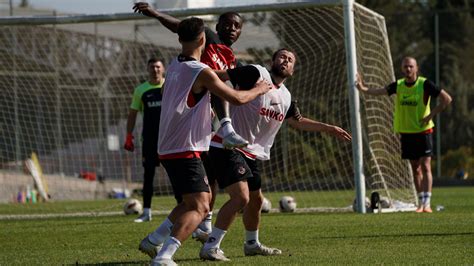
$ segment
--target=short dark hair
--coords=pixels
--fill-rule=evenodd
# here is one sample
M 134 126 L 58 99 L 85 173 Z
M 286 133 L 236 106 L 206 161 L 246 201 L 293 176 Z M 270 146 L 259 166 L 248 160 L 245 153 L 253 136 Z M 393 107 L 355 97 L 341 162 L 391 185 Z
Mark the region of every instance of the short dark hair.
M 281 48 L 279 49 L 273 53 L 272 57 L 272 61 L 274 61 L 277 55 L 282 51 L 287 51 L 291 53 L 295 56 L 295 60 L 297 56 L 295 51 L 293 49 L 287 48 Z
M 218 22 L 220 22 L 225 18 L 229 16 L 236 16 L 240 18 L 242 21 L 242 18 L 240 14 L 236 12 L 230 11 L 228 12 L 226 12 L 220 15 L 218 19 Z
M 155 57 L 152 57 L 148 59 L 147 64 L 148 65 L 153 64 L 151 63 L 161 62 L 163 65 L 163 60 L 159 59 Z
M 202 19 L 196 17 L 192 17 L 183 20 L 179 23 L 177 32 L 179 37 L 179 40 L 183 42 L 190 42 L 196 40 L 200 34 L 204 31 L 204 23 Z

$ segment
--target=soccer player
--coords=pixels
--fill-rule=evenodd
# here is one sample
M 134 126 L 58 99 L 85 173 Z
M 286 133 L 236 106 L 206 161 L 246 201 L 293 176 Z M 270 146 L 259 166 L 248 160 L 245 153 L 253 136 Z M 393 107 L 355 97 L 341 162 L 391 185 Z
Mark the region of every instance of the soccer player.
M 200 153 L 209 149 L 211 134 L 211 117 L 210 92 L 229 101 L 233 104 L 238 105 L 248 102 L 270 90 L 270 84 L 262 80 L 256 83 L 252 89 L 247 91 L 237 91 L 229 87 L 218 78 L 217 74 L 206 65 L 198 61 L 200 57 L 206 41 L 204 30 L 204 22 L 198 18 L 189 18 L 180 22 L 177 31 L 182 48 L 181 54 L 171 62 L 167 70 L 165 87 L 163 94 L 158 143 L 158 150 L 160 161 L 168 173 L 175 197 L 182 197 L 182 201 L 174 208 L 166 219 L 156 230 L 141 241 L 139 249 L 153 258 L 152 265 L 175 265 L 172 258 L 181 244 L 193 231 L 208 213 L 210 197 L 206 174 L 200 157 Z
M 394 131 L 400 135 L 402 158 L 410 160 L 414 178 L 415 187 L 418 194 L 419 201 L 419 205 L 416 212 L 424 212 L 431 213 L 432 211 L 430 204 L 432 188 L 431 157 L 433 153 L 433 143 L 432 136 L 434 125 L 432 119 L 449 105 L 452 100 L 450 95 L 444 90 L 439 88 L 431 81 L 423 77 L 418 75 L 418 68 L 417 61 L 412 57 L 405 57 L 402 61 L 402 70 L 404 77 L 388 85 L 384 88 L 369 88 L 364 85 L 361 76 L 357 75 L 356 82 L 356 86 L 359 91 L 372 95 L 391 95 L 396 94 L 395 100 L 394 123 Z M 431 98 L 439 97 L 439 102 L 431 111 L 430 106 Z
M 243 24 L 243 21 L 239 13 L 233 12 L 228 12 L 220 15 L 216 28 L 217 34 L 207 27 L 205 28 L 206 40 L 205 50 L 201 56 L 200 61 L 206 64 L 215 70 L 224 70 L 234 68 L 237 64 L 235 56 L 231 47 L 233 43 L 237 41 L 240 36 Z M 220 124 L 223 129 L 224 139 L 224 144 L 226 148 L 246 146 L 248 142 L 236 134 L 232 126 L 229 114 L 229 106 L 227 102 L 217 97 L 213 97 L 212 102 L 217 115 L 220 119 Z M 138 2 L 133 7 L 134 11 L 150 17 L 155 18 L 172 32 L 176 33 L 180 20 L 154 9 L 147 2 Z
M 206 40 L 205 49 L 200 60 L 215 70 L 233 69 L 237 64 L 235 56 L 231 46 L 237 41 L 240 36 L 243 24 L 243 20 L 239 14 L 235 12 L 226 12 L 220 16 L 216 25 L 216 33 L 207 27 L 205 28 Z M 231 122 L 228 103 L 219 97 L 211 97 L 212 104 L 216 114 L 220 121 L 223 137 L 223 145 L 227 148 L 247 146 L 248 141 L 236 134 Z M 154 9 L 147 2 L 138 2 L 133 7 L 134 11 L 150 17 L 155 18 L 172 32 L 176 33 L 180 20 Z M 214 204 L 217 191 L 217 185 L 214 179 L 209 180 L 212 193 L 210 212 L 193 235 L 198 241 L 206 241 L 212 226 L 212 211 Z
M 274 53 L 270 72 L 261 66 L 251 65 L 228 70 L 220 76 L 224 80 L 229 79 L 241 89 L 249 88 L 254 81 L 261 77 L 273 84 L 273 89 L 266 94 L 258 97 L 250 103 L 240 106 L 232 106 L 231 113 L 236 132 L 248 140 L 249 146 L 232 150 L 223 149 L 222 142 L 222 131 L 218 131 L 212 140 L 209 154 L 211 163 L 219 185 L 230 195 L 230 199 L 221 207 L 211 234 L 199 253 L 202 259 L 228 261 L 220 247 L 220 244 L 239 211 L 243 208 L 243 220 L 246 231 L 246 240 L 244 244 L 244 252 L 245 256 L 262 255 L 278 255 L 282 253 L 279 249 L 267 247 L 260 242 L 258 237 L 260 221 L 260 213 L 263 201 L 260 172 L 257 160 L 269 160 L 271 148 L 275 137 L 285 119 L 294 128 L 306 131 L 325 132 L 344 140 L 351 140 L 351 135 L 339 127 L 315 121 L 308 118 L 302 117 L 295 102 L 291 100 L 291 95 L 284 84 L 285 80 L 293 75 L 296 58 L 294 52 L 288 49 L 280 49 Z M 253 74 L 252 68 L 258 68 L 257 75 Z
M 138 112 L 142 112 L 143 118 L 142 141 L 142 162 L 144 169 L 143 194 L 143 214 L 133 221 L 138 222 L 144 222 L 151 221 L 152 217 L 151 212 L 151 204 L 153 193 L 153 182 L 155 174 L 155 168 L 160 165 L 157 151 L 158 145 L 158 140 L 159 122 L 161 111 L 162 89 L 164 81 L 164 74 L 165 68 L 162 62 L 155 58 L 150 58 L 147 63 L 148 80 L 136 87 L 134 91 L 131 105 L 129 111 L 126 129 L 127 131 L 126 140 L 124 145 L 124 149 L 132 152 L 134 151 L 133 132 L 135 125 Z

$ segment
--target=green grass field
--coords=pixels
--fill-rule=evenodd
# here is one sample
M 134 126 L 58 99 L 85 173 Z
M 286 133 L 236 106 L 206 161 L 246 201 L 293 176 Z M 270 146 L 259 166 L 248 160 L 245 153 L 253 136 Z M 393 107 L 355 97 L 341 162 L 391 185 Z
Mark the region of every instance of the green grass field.
M 291 214 L 273 213 L 263 215 L 260 240 L 267 245 L 281 248 L 284 252 L 280 257 L 244 257 L 243 252 L 244 231 L 240 217 L 226 235 L 222 247 L 226 254 L 232 261 L 226 264 L 268 265 L 361 264 L 425 264 L 470 265 L 474 264 L 474 187 L 462 188 L 435 188 L 432 206 L 444 205 L 446 210 L 429 214 L 405 213 L 370 214 L 340 213 Z M 134 217 L 124 215 L 37 219 L 5 219 L 5 215 L 22 214 L 120 211 L 123 201 L 113 200 L 91 202 L 62 202 L 30 205 L 8 204 L 0 204 L 0 240 L 0 265 L 31 265 L 44 264 L 51 265 L 74 264 L 105 265 L 128 264 L 144 265 L 150 262 L 149 258 L 137 250 L 139 241 L 159 224 L 164 216 L 155 215 L 152 223 L 133 224 Z M 199 261 L 198 255 L 201 245 L 193 240 L 187 240 L 175 256 L 176 262 L 183 265 L 198 264 L 217 264 Z M 169 199 L 154 198 L 154 205 L 164 202 L 171 206 L 173 201 Z

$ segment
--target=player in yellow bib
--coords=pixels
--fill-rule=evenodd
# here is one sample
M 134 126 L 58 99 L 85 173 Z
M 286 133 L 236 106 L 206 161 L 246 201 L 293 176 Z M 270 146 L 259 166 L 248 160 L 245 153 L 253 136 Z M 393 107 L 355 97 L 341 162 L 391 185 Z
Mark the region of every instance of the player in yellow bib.
M 431 81 L 418 75 L 418 66 L 416 60 L 412 57 L 405 57 L 402 62 L 402 71 L 405 77 L 390 84 L 384 88 L 369 88 L 364 85 L 361 77 L 357 74 L 356 86 L 359 91 L 372 95 L 389 95 L 396 94 L 395 100 L 394 121 L 394 131 L 400 135 L 402 154 L 402 159 L 409 159 L 412 167 L 415 185 L 419 200 L 419 205 L 416 212 L 432 212 L 430 205 L 432 189 L 431 157 L 433 153 L 433 145 L 432 134 L 435 126 L 432 119 L 449 105 L 452 100 L 450 95 L 444 90 L 439 88 Z M 431 111 L 430 106 L 431 98 L 439 97 L 439 102 Z

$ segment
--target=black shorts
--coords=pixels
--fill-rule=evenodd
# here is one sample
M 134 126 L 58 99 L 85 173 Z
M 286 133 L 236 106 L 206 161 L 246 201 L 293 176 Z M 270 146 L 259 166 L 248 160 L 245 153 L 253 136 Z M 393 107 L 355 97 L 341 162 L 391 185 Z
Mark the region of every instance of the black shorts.
M 208 178 L 209 185 L 211 185 L 215 183 L 216 181 L 215 176 L 213 173 L 211 163 L 209 156 L 209 152 L 206 151 L 201 153 L 201 159 L 203 163 L 203 165 L 205 169 L 206 174 Z
M 433 140 L 432 133 L 427 134 L 423 133 L 418 134 L 401 134 L 401 139 L 402 158 L 405 159 L 414 160 L 418 159 L 422 157 L 432 156 L 433 152 Z
M 242 155 L 244 158 L 252 173 L 253 177 L 248 179 L 247 181 L 248 183 L 249 191 L 256 191 L 261 189 L 261 185 L 262 183 L 261 181 L 260 168 L 258 160 L 253 160 L 248 158 L 243 155 Z
M 228 150 L 211 146 L 209 152 L 209 157 L 211 164 L 210 175 L 218 181 L 219 188 L 223 189 L 233 184 L 238 182 L 243 181 L 250 179 L 253 175 L 251 170 L 244 159 L 242 154 L 234 150 Z
M 210 192 L 207 177 L 204 168 L 203 164 L 200 158 L 184 158 L 180 159 L 172 159 L 160 160 L 165 169 L 167 173 L 171 183 L 175 197 L 177 200 L 183 195 L 193 193 L 206 192 Z
M 157 144 L 158 140 L 157 139 L 147 140 L 144 139 L 142 143 L 142 163 L 143 167 L 155 167 L 160 166 L 160 162 L 159 157 L 157 151 Z

